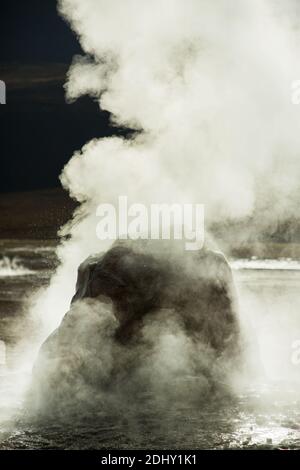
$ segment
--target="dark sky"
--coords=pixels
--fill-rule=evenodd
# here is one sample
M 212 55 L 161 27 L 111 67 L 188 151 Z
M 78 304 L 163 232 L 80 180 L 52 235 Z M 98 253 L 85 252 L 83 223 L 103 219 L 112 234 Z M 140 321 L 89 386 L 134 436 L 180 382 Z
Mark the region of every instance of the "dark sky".
M 108 114 L 99 110 L 98 104 L 88 97 L 84 97 L 71 104 L 65 102 L 63 86 L 66 72 L 74 54 L 82 53 L 79 43 L 67 24 L 57 15 L 56 0 L 1 0 L 0 33 L 0 80 L 6 81 L 7 91 L 7 105 L 0 105 L 0 136 L 1 140 L 0 155 L 1 166 L 0 175 L 0 192 L 20 191 L 55 187 L 59 185 L 58 175 L 75 150 L 94 137 L 98 137 L 120 132 L 110 128 Z

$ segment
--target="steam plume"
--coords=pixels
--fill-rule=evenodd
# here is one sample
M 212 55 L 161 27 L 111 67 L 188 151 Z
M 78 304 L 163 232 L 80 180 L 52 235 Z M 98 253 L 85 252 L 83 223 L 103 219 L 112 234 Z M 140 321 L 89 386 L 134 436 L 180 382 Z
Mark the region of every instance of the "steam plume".
M 254 0 L 229 1 L 193 0 L 125 0 L 59 0 L 59 11 L 77 35 L 86 56 L 75 57 L 69 72 L 66 87 L 67 99 L 74 100 L 85 93 L 98 100 L 100 108 L 109 111 L 113 124 L 137 130 L 131 139 L 116 137 L 92 140 L 73 156 L 60 177 L 63 185 L 82 205 L 71 222 L 60 233 L 71 235 L 70 240 L 62 243 L 57 251 L 62 263 L 48 290 L 38 301 L 38 310 L 43 313 L 47 332 L 57 326 L 68 307 L 74 289 L 77 267 L 84 258 L 107 247 L 95 238 L 96 206 L 102 202 L 116 203 L 119 195 L 127 195 L 131 201 L 141 203 L 186 201 L 205 204 L 207 222 L 251 215 L 254 210 L 262 210 L 271 223 L 277 215 L 276 208 L 287 216 L 298 214 L 299 172 L 298 154 L 300 135 L 298 131 L 299 111 L 290 100 L 290 84 L 300 73 L 296 52 L 299 39 L 298 33 L 291 21 L 294 3 Z

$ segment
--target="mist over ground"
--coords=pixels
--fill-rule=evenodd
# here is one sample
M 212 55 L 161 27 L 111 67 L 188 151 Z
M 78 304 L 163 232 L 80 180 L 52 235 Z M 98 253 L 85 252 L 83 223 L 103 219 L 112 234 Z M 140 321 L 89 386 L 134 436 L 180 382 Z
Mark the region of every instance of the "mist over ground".
M 265 406 L 270 399 L 277 407 L 275 414 L 287 409 L 294 427 L 298 414 L 295 397 L 299 390 L 299 380 L 291 359 L 298 329 L 297 312 L 299 304 L 297 272 L 278 270 L 249 273 L 246 268 L 238 276 L 239 321 L 243 338 L 240 358 L 245 365 L 252 361 L 241 374 L 235 362 L 226 356 L 221 362 L 205 341 L 193 342 L 184 331 L 181 317 L 171 308 L 161 308 L 143 323 L 140 332 L 143 343 L 128 347 L 114 341 L 119 322 L 111 303 L 102 297 L 82 299 L 70 305 L 75 290 L 78 267 L 89 255 L 108 251 L 114 241 L 100 241 L 96 235 L 98 205 L 104 203 L 117 204 L 119 196 L 127 196 L 129 203 L 151 204 L 156 203 L 182 203 L 204 204 L 207 248 L 222 249 L 226 254 L 250 258 L 253 253 L 253 245 L 262 258 L 299 257 L 299 247 L 288 244 L 299 240 L 299 111 L 292 101 L 291 84 L 300 76 L 298 2 L 249 0 L 212 2 L 208 0 L 167 1 L 59 0 L 58 10 L 77 36 L 85 55 L 74 57 L 66 79 L 66 97 L 70 102 L 87 95 L 109 113 L 112 125 L 131 130 L 127 135 L 93 139 L 76 152 L 62 171 L 60 182 L 77 204 L 73 217 L 60 229 L 60 242 L 56 250 L 58 265 L 47 287 L 36 293 L 30 300 L 30 318 L 38 327 L 38 333 L 29 351 L 30 365 L 35 360 L 40 346 L 50 333 L 53 341 L 43 346 L 34 373 L 46 376 L 56 394 L 50 395 L 39 379 L 31 403 L 40 411 L 51 414 L 53 409 L 63 416 L 86 412 L 89 404 L 110 410 L 121 410 L 133 404 L 133 411 L 140 411 L 138 393 L 151 392 L 163 409 L 174 397 L 199 409 L 213 397 L 222 406 L 238 396 L 241 401 L 229 407 L 244 412 L 244 402 L 257 411 L 261 405 L 267 421 L 271 417 Z M 249 399 L 251 386 L 254 390 L 271 389 L 258 405 Z M 120 381 L 112 394 L 108 378 L 112 376 Z M 247 387 L 248 396 L 238 394 Z M 127 370 L 133 370 L 128 381 Z M 74 387 L 74 375 L 78 380 Z

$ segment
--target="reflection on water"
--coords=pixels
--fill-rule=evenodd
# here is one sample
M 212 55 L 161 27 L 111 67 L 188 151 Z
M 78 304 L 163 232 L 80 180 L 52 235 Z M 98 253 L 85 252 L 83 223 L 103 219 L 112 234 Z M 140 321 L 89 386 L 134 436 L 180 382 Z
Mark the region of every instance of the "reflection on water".
M 87 416 L 79 420 L 74 419 L 64 423 L 49 419 L 45 422 L 26 421 L 24 417 L 13 424 L 8 420 L 2 423 L 0 435 L 1 443 L 0 448 L 4 449 L 73 448 L 78 449 L 125 448 L 167 448 L 181 449 L 196 448 L 300 448 L 300 403 L 295 392 L 287 390 L 287 401 L 279 391 L 276 396 L 276 385 L 270 390 L 249 390 L 244 394 L 221 403 L 207 403 L 195 410 L 184 406 L 153 411 L 150 407 L 142 409 L 138 416 L 127 410 L 118 416 L 113 416 L 100 411 L 92 417 Z
M 0 340 L 5 342 L 7 361 L 5 365 L 0 363 L 0 449 L 24 448 L 28 449 L 47 448 L 177 448 L 300 448 L 300 364 L 295 350 L 300 339 L 299 289 L 300 285 L 300 264 L 291 260 L 237 260 L 232 263 L 239 294 L 242 322 L 249 336 L 253 354 L 260 357 L 261 370 L 253 373 L 252 378 L 240 386 L 236 395 L 199 404 L 196 410 L 182 404 L 176 406 L 171 402 L 168 410 L 141 406 L 139 415 L 128 410 L 123 410 L 122 414 L 113 416 L 102 410 L 97 414 L 74 419 L 65 423 L 49 419 L 45 422 L 33 421 L 27 416 L 22 403 L 24 392 L 30 381 L 30 367 L 23 359 L 28 342 L 38 326 L 28 314 L 28 301 L 32 292 L 47 284 L 56 263 L 53 246 L 35 246 L 31 241 L 30 246 L 6 245 L 2 243 L 1 247 L 2 263 L 0 267 Z
M 270 259 L 258 259 L 254 257 L 250 259 L 237 259 L 231 261 L 231 267 L 235 270 L 245 269 L 264 270 L 287 270 L 292 271 L 290 270 L 295 270 L 300 271 L 300 262 L 296 260 L 292 260 L 291 258 L 287 258 L 274 260 Z
M 34 271 L 24 268 L 20 263 L 19 259 L 15 257 L 11 259 L 11 258 L 4 256 L 0 261 L 0 277 L 4 277 L 4 278 L 12 276 L 22 276 L 32 274 L 34 274 Z

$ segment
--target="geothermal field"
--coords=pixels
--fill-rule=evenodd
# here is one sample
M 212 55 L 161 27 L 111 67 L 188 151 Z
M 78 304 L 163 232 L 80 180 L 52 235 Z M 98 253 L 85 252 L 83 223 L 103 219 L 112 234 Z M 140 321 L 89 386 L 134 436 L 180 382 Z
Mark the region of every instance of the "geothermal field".
M 285 449 L 300 449 L 300 108 L 300 10 L 297 0 L 61 0 L 54 2 L 30 0 L 9 13 L 14 25 L 9 49 L 0 61 L 3 144 L 3 180 L 0 193 L 0 450 L 72 450 Z

